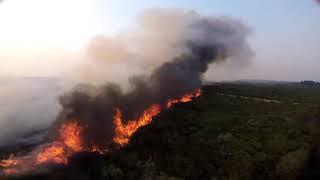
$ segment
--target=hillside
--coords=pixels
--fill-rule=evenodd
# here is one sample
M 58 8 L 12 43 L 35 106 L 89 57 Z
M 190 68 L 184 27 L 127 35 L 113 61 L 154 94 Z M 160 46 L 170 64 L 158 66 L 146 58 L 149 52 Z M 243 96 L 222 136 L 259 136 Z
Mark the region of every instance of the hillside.
M 81 179 L 157 179 L 161 180 L 170 179 L 208 179 L 212 180 L 269 179 L 293 179 L 297 177 L 304 177 L 311 172 L 309 158 L 313 156 L 312 151 L 317 148 L 316 140 L 319 131 L 316 127 L 320 104 L 318 87 L 307 87 L 297 83 L 273 84 L 221 83 L 203 86 L 203 96 L 190 103 L 175 104 L 171 109 L 163 112 L 154 119 L 152 123 L 139 129 L 130 141 L 129 145 L 102 156 L 97 154 L 83 153 L 72 158 L 70 167 L 65 168 L 61 167 L 49 174 L 29 176 L 17 179 L 68 179 L 72 178 Z M 313 159 L 316 165 L 317 160 Z

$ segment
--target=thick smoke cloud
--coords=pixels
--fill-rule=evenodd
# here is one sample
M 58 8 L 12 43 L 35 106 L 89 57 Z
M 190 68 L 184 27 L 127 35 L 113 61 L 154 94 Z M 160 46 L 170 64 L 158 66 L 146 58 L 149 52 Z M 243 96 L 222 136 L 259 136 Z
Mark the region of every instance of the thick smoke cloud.
M 120 108 L 123 112 L 124 119 L 135 119 L 147 108 L 156 103 L 165 106 L 165 102 L 170 98 L 175 98 L 200 88 L 203 75 L 207 70 L 209 64 L 226 60 L 241 64 L 247 62 L 253 54 L 247 42 L 247 37 L 250 33 L 250 29 L 240 21 L 226 17 L 205 17 L 194 12 L 175 10 L 152 9 L 144 12 L 138 19 L 138 25 L 134 30 L 121 33 L 115 38 L 98 37 L 94 40 L 89 48 L 89 54 L 93 64 L 98 63 L 100 68 L 110 69 L 115 67 L 115 64 L 122 64 L 128 66 L 128 82 L 129 90 L 124 91 L 119 85 L 122 80 L 117 78 L 110 81 L 106 76 L 104 86 L 98 88 L 87 85 L 80 85 L 72 92 L 61 97 L 60 101 L 64 110 L 60 114 L 61 121 L 76 119 L 87 125 L 85 138 L 87 142 L 107 146 L 112 140 L 114 129 L 112 121 L 116 108 Z M 141 73 L 131 72 L 131 69 L 140 69 Z
M 85 83 L 97 85 L 103 84 L 107 81 L 116 83 L 126 88 L 130 87 L 128 80 L 133 75 L 149 74 L 165 62 L 170 62 L 175 58 L 190 52 L 189 42 L 198 43 L 209 43 L 210 38 L 215 38 L 212 42 L 225 44 L 228 51 L 232 51 L 232 55 L 228 57 L 228 61 L 232 61 L 235 64 L 248 64 L 249 57 L 253 54 L 247 44 L 235 44 L 239 42 L 244 42 L 244 38 L 250 33 L 251 29 L 246 26 L 240 21 L 226 17 L 203 17 L 195 12 L 172 9 L 150 9 L 145 11 L 138 16 L 136 25 L 133 27 L 120 32 L 111 37 L 99 36 L 92 40 L 88 48 L 88 56 L 84 62 L 84 66 L 80 67 L 76 74 L 76 80 Z M 206 32 L 210 25 L 215 26 L 212 32 Z M 204 33 L 208 33 L 209 37 Z M 193 28 L 199 25 L 199 27 Z

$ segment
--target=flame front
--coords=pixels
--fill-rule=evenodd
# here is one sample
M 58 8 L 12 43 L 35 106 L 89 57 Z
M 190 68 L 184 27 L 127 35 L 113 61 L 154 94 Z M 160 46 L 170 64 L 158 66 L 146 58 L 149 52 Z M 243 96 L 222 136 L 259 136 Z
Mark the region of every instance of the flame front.
M 62 124 L 59 130 L 59 138 L 48 145 L 44 146 L 41 146 L 26 156 L 19 157 L 15 157 L 11 154 L 9 158 L 5 160 L 0 161 L 0 167 L 5 168 L 1 171 L 7 175 L 24 173 L 32 171 L 36 169 L 38 165 L 49 163 L 64 164 L 68 164 L 68 159 L 73 153 L 84 151 L 99 152 L 101 155 L 109 150 L 100 150 L 99 147 L 93 144 L 91 147 L 85 147 L 81 139 L 81 134 L 84 130 L 83 126 L 80 125 L 76 119 L 73 119 L 64 124 Z M 117 108 L 113 121 L 115 128 L 115 133 L 114 142 L 122 146 L 128 144 L 131 137 L 139 128 L 146 125 L 150 123 L 154 117 L 160 113 L 163 107 L 165 108 L 169 108 L 173 105 L 177 103 L 184 102 L 190 102 L 194 98 L 201 96 L 201 90 L 199 89 L 193 93 L 189 93 L 179 98 L 173 99 L 169 99 L 164 106 L 159 105 L 161 104 L 155 104 L 151 106 L 143 112 L 141 116 L 135 120 L 131 120 L 124 124 L 122 118 L 122 114 L 121 110 Z
M 182 98 L 176 99 L 169 99 L 167 103 L 167 108 L 169 108 L 174 104 L 184 102 L 182 103 L 187 102 L 189 102 L 193 100 L 191 99 L 201 96 L 201 89 L 197 89 L 194 93 L 188 93 L 181 97 Z
M 129 121 L 125 126 L 122 122 L 122 114 L 120 110 L 121 109 L 116 109 L 116 114 L 114 118 L 114 122 L 115 126 L 116 126 L 115 131 L 116 136 L 114 137 L 114 141 L 120 145 L 124 145 L 128 143 L 130 138 L 131 137 L 133 133 L 137 131 L 137 129 L 150 123 L 151 122 L 153 117 L 160 113 L 161 109 L 160 105 L 157 105 L 157 104 L 152 106 L 143 112 L 143 115 L 136 120 L 133 120 Z
M 59 140 L 55 141 L 48 145 L 44 147 L 43 146 L 39 149 L 32 153 L 33 155 L 26 156 L 22 157 L 17 157 L 15 158 L 12 154 L 9 159 L 0 161 L 0 166 L 6 168 L 3 172 L 6 174 L 17 174 L 34 169 L 34 166 L 46 163 L 67 164 L 68 162 L 68 157 L 72 155 L 75 152 L 83 151 L 83 149 L 80 135 L 82 131 L 82 127 L 74 120 L 73 120 L 65 124 L 62 124 L 59 130 L 60 136 Z
M 63 124 L 59 130 L 60 134 L 61 142 L 57 141 L 53 142 L 50 146 L 46 148 L 41 152 L 37 155 L 36 162 L 38 164 L 40 164 L 48 162 L 53 162 L 59 164 L 67 164 L 68 160 L 66 159 L 74 152 L 78 152 L 83 150 L 80 135 L 82 128 L 76 121 L 71 121 L 71 122 L 67 124 Z
M 159 104 L 155 104 L 143 112 L 142 116 L 141 116 L 136 120 L 129 120 L 127 124 L 123 124 L 122 117 L 122 113 L 120 109 L 118 108 L 116 109 L 116 113 L 113 120 L 115 127 L 115 133 L 114 142 L 119 143 L 117 144 L 123 145 L 128 144 L 129 140 L 133 133 L 137 131 L 139 128 L 148 124 L 152 121 L 152 118 L 161 112 L 161 107 Z M 174 103 L 188 102 L 192 101 L 192 99 L 200 96 L 201 94 L 201 89 L 197 89 L 194 93 L 190 93 L 186 94 L 180 98 L 176 99 L 169 99 L 167 103 L 166 104 L 166 108 L 170 108 Z

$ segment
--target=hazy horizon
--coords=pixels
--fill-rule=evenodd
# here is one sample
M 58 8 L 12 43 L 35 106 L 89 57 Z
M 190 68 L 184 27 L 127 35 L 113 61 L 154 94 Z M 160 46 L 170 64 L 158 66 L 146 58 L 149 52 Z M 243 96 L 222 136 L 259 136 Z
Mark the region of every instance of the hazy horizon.
M 200 0 L 196 1 L 188 0 L 120 0 L 116 1 L 98 0 L 0 0 L 0 178 L 29 179 L 234 179 L 297 179 L 303 176 L 307 177 L 318 176 L 316 169 L 320 161 L 319 151 L 320 105 L 320 42 L 318 36 L 320 32 L 320 0 L 270 0 L 266 1 L 248 0 Z
M 87 48 L 92 38 L 100 35 L 113 37 L 126 34 L 128 27 L 135 27 L 135 20 L 145 9 L 154 8 L 170 8 L 191 10 L 203 15 L 226 16 L 238 19 L 249 26 L 252 31 L 249 42 L 255 54 L 250 64 L 240 67 L 235 67 L 229 63 L 222 63 L 211 67 L 205 76 L 207 80 L 219 80 L 258 79 L 288 81 L 313 80 L 320 81 L 320 59 L 320 53 L 317 49 L 320 45 L 316 37 L 320 31 L 320 25 L 318 21 L 320 14 L 320 6 L 313 0 L 294 2 L 286 0 L 280 2 L 276 0 L 258 2 L 250 0 L 244 2 L 234 1 L 215 1 L 201 0 L 195 4 L 190 1 L 177 0 L 173 2 L 168 0 L 157 2 L 145 0 L 129 4 L 125 1 L 114 2 L 98 0 L 92 1 L 87 0 L 49 1 L 31 0 L 27 1 L 15 0 L 8 0 L 0 3 L 0 57 L 1 61 L 0 76 L 29 77 L 56 77 L 68 79 L 73 77 L 73 73 L 79 70 L 83 64 L 86 64 L 87 56 Z M 54 12 L 60 11 L 59 15 Z

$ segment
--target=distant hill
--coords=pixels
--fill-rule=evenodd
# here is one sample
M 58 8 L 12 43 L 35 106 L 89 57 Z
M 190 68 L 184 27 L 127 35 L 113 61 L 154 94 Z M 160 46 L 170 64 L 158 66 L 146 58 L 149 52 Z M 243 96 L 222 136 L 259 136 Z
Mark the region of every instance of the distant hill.
M 300 84 L 308 86 L 319 86 L 320 88 L 320 82 L 313 81 L 309 80 L 303 80 L 305 81 L 301 81 Z
M 261 80 L 249 79 L 245 80 L 247 79 L 242 79 L 240 80 L 235 80 L 214 82 L 208 82 L 210 81 L 203 83 L 205 84 L 222 83 L 226 83 L 243 84 L 265 84 L 263 85 L 270 84 L 283 84 L 294 83 L 290 81 L 283 81 L 267 80 Z

